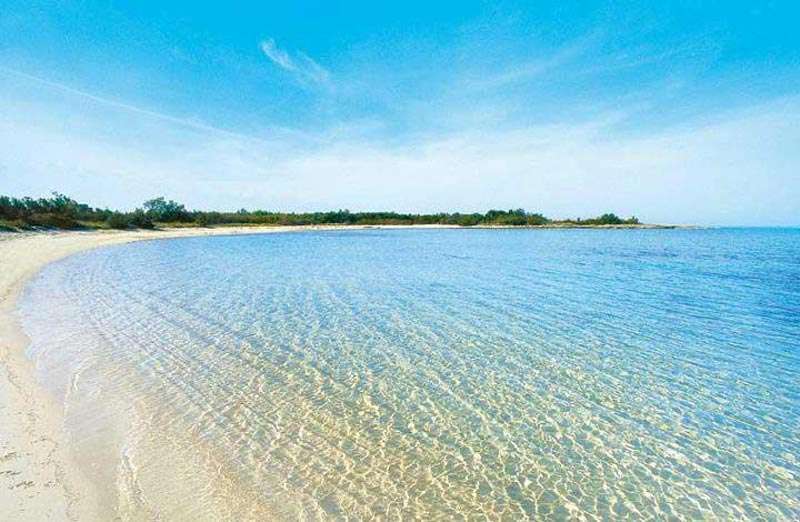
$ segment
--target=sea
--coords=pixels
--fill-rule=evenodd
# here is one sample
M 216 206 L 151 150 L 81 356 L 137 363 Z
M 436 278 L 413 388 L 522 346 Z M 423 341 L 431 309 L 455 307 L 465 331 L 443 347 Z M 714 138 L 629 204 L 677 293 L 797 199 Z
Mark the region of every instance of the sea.
M 64 433 L 76 465 L 96 488 L 99 508 L 111 519 L 348 520 L 421 520 L 800 519 L 800 228 L 698 228 L 661 230 L 523 229 L 332 230 L 154 240 L 87 251 L 51 264 L 27 285 L 18 307 L 38 377 L 63 408 Z

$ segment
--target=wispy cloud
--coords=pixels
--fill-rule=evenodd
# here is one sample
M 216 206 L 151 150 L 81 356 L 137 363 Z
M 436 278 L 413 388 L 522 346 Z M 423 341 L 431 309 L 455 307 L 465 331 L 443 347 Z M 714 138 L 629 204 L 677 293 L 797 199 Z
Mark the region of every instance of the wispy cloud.
M 270 143 L 274 140 L 263 137 L 250 135 L 214 126 L 193 118 L 184 118 L 138 106 L 94 94 L 63 84 L 0 65 L 0 72 L 10 76 L 29 81 L 37 85 L 49 88 L 111 108 L 148 117 L 152 119 L 199 131 L 217 134 L 221 136 L 244 141 Z M 289 136 L 295 139 L 307 140 L 312 139 L 309 135 L 296 130 L 282 127 L 271 127 L 271 136 Z
M 20 71 L 6 67 L 0 65 L 0 72 L 21 78 L 47 87 L 110 107 L 134 113 L 197 130 L 211 132 L 232 137 L 255 140 L 259 139 L 239 133 L 215 127 L 193 119 L 181 118 L 100 96 L 74 88 L 70 86 L 55 82 Z
M 265 138 L 228 131 L 199 122 L 164 114 L 0 66 L 0 98 L 13 102 L 0 104 L 0 149 L 15 152 L 0 156 L 0 185 L 5 193 L 40 195 L 56 189 L 95 204 L 127 208 L 161 193 L 197 208 L 266 208 L 286 210 L 314 210 L 336 208 L 427 211 L 523 207 L 557 217 L 595 214 L 609 210 L 655 222 L 674 221 L 725 224 L 797 224 L 800 189 L 797 180 L 800 98 L 792 97 L 683 120 L 679 127 L 650 126 L 633 130 L 619 127 L 632 111 L 629 104 L 617 111 L 603 111 L 609 105 L 597 101 L 578 118 L 574 114 L 553 119 L 506 121 L 505 115 L 521 105 L 515 98 L 489 97 L 486 104 L 477 103 L 479 96 L 438 104 L 436 98 L 410 117 L 428 122 L 448 116 L 459 124 L 433 126 L 417 125 L 389 137 L 382 131 L 392 120 L 343 118 L 302 131 L 271 134 Z M 303 52 L 281 50 L 272 39 L 262 43 L 262 51 L 278 67 L 302 82 L 327 82 L 328 72 Z M 578 45 L 557 53 L 548 65 L 511 67 L 490 86 L 503 87 L 547 74 L 582 51 Z M 344 66 L 337 78 L 337 90 L 349 83 Z M 407 114 L 410 104 L 397 102 Z
M 800 98 L 790 98 L 718 115 L 712 118 L 636 135 L 615 133 L 614 119 L 600 114 L 586 121 L 503 129 L 447 131 L 392 143 L 360 134 L 358 129 L 321 129 L 313 147 L 287 136 L 280 140 L 258 141 L 204 127 L 187 126 L 181 119 L 156 118 L 150 113 L 79 92 L 64 92 L 95 103 L 70 103 L 60 108 L 48 102 L 0 104 L 0 150 L 14 150 L 14 155 L 0 155 L 0 187 L 14 195 L 43 194 L 60 189 L 79 199 L 124 208 L 162 193 L 198 208 L 265 208 L 289 210 L 313 210 L 335 208 L 429 211 L 524 207 L 558 217 L 594 214 L 610 210 L 656 222 L 793 224 L 797 222 L 797 178 Z
M 500 88 L 541 78 L 552 71 L 578 59 L 594 46 L 598 45 L 602 40 L 602 33 L 595 31 L 566 44 L 537 59 L 520 61 L 509 65 L 503 70 L 493 74 L 485 74 L 481 77 L 473 79 L 471 88 L 480 90 Z
M 275 39 L 269 39 L 261 42 L 261 48 L 265 55 L 277 65 L 286 70 L 293 71 L 298 70 L 293 61 L 287 52 L 278 48 L 274 40 Z
M 330 73 L 310 57 L 301 51 L 297 51 L 294 57 L 287 51 L 278 47 L 273 37 L 261 42 L 260 47 L 263 53 L 276 65 L 282 69 L 291 73 L 300 79 L 313 82 L 319 84 L 327 84 L 330 80 Z

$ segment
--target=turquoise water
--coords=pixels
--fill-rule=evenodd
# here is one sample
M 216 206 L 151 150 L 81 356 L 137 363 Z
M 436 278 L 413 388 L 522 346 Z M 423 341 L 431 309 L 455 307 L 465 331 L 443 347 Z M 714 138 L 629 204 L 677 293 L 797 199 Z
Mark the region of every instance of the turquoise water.
M 716 230 L 414 230 L 330 231 L 153 241 L 96 250 L 50 265 L 28 286 L 20 308 L 40 376 L 65 405 L 65 426 L 78 462 L 104 493 L 105 507 L 124 517 L 310 518 L 403 519 L 637 518 L 790 519 L 800 518 L 800 229 L 722 229 Z

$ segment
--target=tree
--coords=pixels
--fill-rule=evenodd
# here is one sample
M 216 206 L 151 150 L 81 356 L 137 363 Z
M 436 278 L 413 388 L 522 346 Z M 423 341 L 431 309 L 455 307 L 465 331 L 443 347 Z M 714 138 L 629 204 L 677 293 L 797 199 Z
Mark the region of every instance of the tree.
M 622 224 L 623 220 L 616 215 L 612 213 L 606 213 L 599 217 L 597 221 L 603 225 L 615 225 Z
M 172 200 L 167 200 L 163 197 L 159 197 L 145 202 L 143 206 L 148 217 L 154 221 L 166 222 L 179 221 L 188 221 L 190 216 L 184 205 Z

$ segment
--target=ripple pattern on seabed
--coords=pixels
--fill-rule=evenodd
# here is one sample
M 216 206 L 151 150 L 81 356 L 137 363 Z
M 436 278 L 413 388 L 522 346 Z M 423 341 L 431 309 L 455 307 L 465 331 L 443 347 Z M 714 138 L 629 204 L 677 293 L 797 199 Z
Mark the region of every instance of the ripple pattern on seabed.
M 27 289 L 20 308 L 40 376 L 65 403 L 66 426 L 79 461 L 105 492 L 109 509 L 125 516 L 186 517 L 203 513 L 223 518 L 321 518 L 326 517 L 455 519 L 466 515 L 502 518 L 798 518 L 800 507 L 800 230 L 543 230 L 356 231 L 184 239 L 119 246 L 77 255 L 48 267 Z

